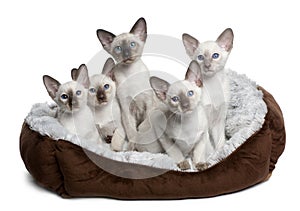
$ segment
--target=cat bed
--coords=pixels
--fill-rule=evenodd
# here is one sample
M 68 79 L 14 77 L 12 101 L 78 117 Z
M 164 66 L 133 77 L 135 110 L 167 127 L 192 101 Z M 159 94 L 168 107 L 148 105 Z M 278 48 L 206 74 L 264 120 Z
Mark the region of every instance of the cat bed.
M 214 153 L 209 159 L 209 168 L 200 172 L 195 170 L 181 171 L 170 157 L 165 154 L 153 154 L 145 152 L 112 152 L 108 145 L 91 148 L 85 145 L 85 141 L 73 134 L 69 134 L 59 123 L 55 117 L 57 106 L 42 103 L 34 105 L 24 122 L 20 137 L 20 148 L 21 156 L 27 169 L 34 178 L 38 184 L 56 193 L 65 198 L 74 197 L 107 197 L 121 199 L 175 199 L 209 197 L 238 191 L 264 181 L 269 178 L 285 146 L 285 131 L 283 117 L 280 108 L 272 96 L 265 90 L 243 75 L 238 74 L 232 71 L 228 71 L 228 76 L 230 80 L 231 98 L 226 123 L 226 135 L 228 139 L 223 147 Z

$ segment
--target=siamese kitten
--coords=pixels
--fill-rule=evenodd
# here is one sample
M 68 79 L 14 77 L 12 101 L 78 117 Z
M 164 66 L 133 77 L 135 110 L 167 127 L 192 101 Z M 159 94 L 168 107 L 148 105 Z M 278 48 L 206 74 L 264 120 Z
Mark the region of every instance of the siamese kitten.
M 81 65 L 79 68 L 82 73 L 78 77 L 77 81 L 72 81 L 62 84 L 53 78 L 47 75 L 43 75 L 43 81 L 48 93 L 53 100 L 57 103 L 58 107 L 58 120 L 70 133 L 75 134 L 89 141 L 92 146 L 97 144 L 101 144 L 101 140 L 98 134 L 97 128 L 94 123 L 93 113 L 87 105 L 87 101 L 88 75 L 85 69 L 85 65 Z
M 123 127 L 121 123 L 121 119 L 120 108 L 116 98 L 116 87 L 115 83 L 112 79 L 113 76 L 110 71 L 116 66 L 112 58 L 108 58 L 105 63 L 101 74 L 96 74 L 90 77 L 88 81 L 88 105 L 94 114 L 94 119 L 95 123 L 100 135 L 106 142 L 111 143 L 111 148 L 116 151 L 122 151 L 125 137 L 125 133 Z M 73 69 L 71 73 L 73 81 L 76 80 L 82 69 Z M 84 70 L 87 71 L 87 69 Z
M 184 80 L 175 82 L 176 83 L 171 84 L 157 77 L 151 77 L 150 82 L 153 89 L 159 99 L 168 106 L 169 110 L 166 114 L 168 121 L 165 132 L 165 137 L 159 140 L 165 150 L 178 164 L 181 169 L 187 169 L 191 167 L 186 159 L 191 156 L 193 162 L 198 170 L 202 170 L 207 168 L 206 160 L 213 151 L 209 138 L 207 117 L 202 102 L 202 79 L 199 64 L 195 61 L 191 61 Z
M 233 46 L 233 40 L 234 36 L 233 32 L 229 27 L 223 31 L 216 41 L 208 41 L 201 43 L 195 38 L 187 34 L 183 34 L 182 39 L 187 53 L 190 58 L 197 61 L 201 68 L 201 72 L 203 76 L 203 80 L 205 91 L 203 94 L 203 102 L 205 106 L 208 117 L 209 125 L 209 132 L 215 148 L 218 149 L 224 145 L 225 141 L 225 122 L 228 104 L 230 99 L 230 93 L 229 80 L 226 75 L 226 71 L 224 68 L 229 55 Z
M 102 29 L 97 29 L 97 35 L 104 49 L 118 62 L 113 70 L 114 77 L 116 82 L 117 88 L 116 94 L 120 104 L 121 110 L 121 118 L 130 146 L 133 148 L 138 125 L 145 119 L 138 119 L 140 118 L 145 118 L 146 114 L 148 113 L 149 109 L 153 107 L 153 100 L 154 94 L 150 86 L 149 81 L 150 75 L 149 71 L 141 59 L 142 54 L 147 35 L 147 30 L 145 18 L 139 18 L 132 28 L 129 33 L 124 33 L 117 36 L 109 32 Z M 130 106 L 132 98 L 137 102 L 138 111 L 143 113 L 136 115 L 132 115 L 130 111 Z

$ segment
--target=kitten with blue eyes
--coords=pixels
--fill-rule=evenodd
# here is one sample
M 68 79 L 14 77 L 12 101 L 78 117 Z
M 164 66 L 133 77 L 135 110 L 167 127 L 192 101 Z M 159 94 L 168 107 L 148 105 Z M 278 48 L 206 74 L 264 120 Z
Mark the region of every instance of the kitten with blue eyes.
M 117 87 L 116 95 L 120 103 L 122 122 L 129 142 L 133 149 L 135 138 L 137 134 L 137 126 L 145 119 L 138 119 L 141 118 L 145 118 L 146 114 L 153 108 L 153 100 L 154 94 L 149 83 L 150 74 L 148 69 L 143 62 L 141 58 L 147 35 L 147 30 L 145 18 L 139 18 L 132 28 L 129 33 L 123 33 L 117 36 L 105 30 L 101 29 L 97 29 L 97 35 L 104 49 L 118 62 L 113 70 L 113 72 Z M 132 98 L 137 102 L 138 110 L 141 113 L 137 115 L 132 115 L 130 111 L 130 106 Z
M 165 133 L 159 140 L 165 151 L 177 162 L 179 167 L 183 170 L 191 168 L 186 158 L 191 157 L 195 167 L 199 170 L 203 170 L 207 168 L 207 164 L 206 162 L 209 156 L 213 152 L 213 148 L 209 139 L 207 116 L 202 103 L 202 79 L 199 66 L 196 61 L 192 61 L 186 73 L 185 80 L 180 81 L 170 84 L 166 81 L 157 77 L 151 77 L 150 80 L 151 85 L 158 98 L 168 107 L 168 111 L 165 114 L 167 118 L 167 123 Z
M 200 65 L 203 78 L 204 87 L 206 91 L 203 94 L 203 102 L 205 106 L 208 117 L 209 125 L 209 132 L 215 148 L 218 149 L 224 145 L 225 141 L 225 123 L 228 105 L 230 98 L 230 93 L 229 80 L 226 75 L 225 65 L 233 46 L 234 35 L 232 29 L 226 28 L 219 36 L 216 41 L 208 41 L 201 43 L 195 38 L 188 34 L 183 34 L 182 39 L 187 53 L 190 58 L 197 61 Z
M 111 79 L 113 78 L 112 71 L 115 65 L 114 60 L 110 58 L 105 61 L 101 74 L 96 74 L 89 77 L 88 82 L 88 100 L 87 102 L 94 115 L 94 120 L 97 128 L 100 135 L 106 142 L 111 143 L 112 150 L 117 151 L 122 151 L 125 139 L 125 133 L 122 126 L 121 121 L 120 107 L 116 98 L 116 87 L 115 82 Z M 83 69 L 73 69 L 71 73 L 73 81 L 74 79 L 75 81 Z M 88 71 L 87 69 L 84 71 Z
M 96 127 L 94 123 L 94 119 L 91 109 L 87 106 L 87 102 L 88 74 L 85 65 L 80 65 L 79 70 L 81 70 L 81 74 L 77 77 L 77 81 L 72 81 L 62 84 L 53 78 L 47 75 L 43 75 L 43 81 L 48 93 L 58 106 L 58 111 L 57 116 L 58 120 L 70 133 L 75 134 L 84 139 L 89 141 L 89 145 L 94 146 L 103 143 L 99 135 Z

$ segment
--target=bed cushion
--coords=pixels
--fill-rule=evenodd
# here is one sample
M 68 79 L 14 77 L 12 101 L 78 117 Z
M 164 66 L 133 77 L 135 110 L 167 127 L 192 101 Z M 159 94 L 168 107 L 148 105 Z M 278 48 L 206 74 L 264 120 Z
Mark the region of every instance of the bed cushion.
M 174 170 L 169 170 L 137 164 L 113 160 L 82 149 L 82 148 L 68 141 L 62 140 L 55 140 L 46 135 L 43 135 L 31 129 L 28 124 L 24 121 L 20 137 L 20 152 L 25 165 L 27 169 L 37 182 L 42 186 L 56 193 L 65 198 L 72 197 L 106 197 L 122 199 L 171 199 L 194 198 L 209 197 L 241 190 L 266 180 L 271 174 L 279 157 L 283 152 L 285 145 L 285 131 L 283 117 L 280 108 L 270 93 L 260 87 L 259 88 L 263 93 L 263 99 L 267 106 L 267 113 L 262 127 L 257 131 L 233 152 L 228 156 L 204 171 L 200 172 L 182 172 Z M 105 165 L 110 166 L 116 172 L 108 172 L 99 167 Z M 149 172 L 155 176 L 147 178 L 143 175 L 149 175 Z M 142 179 L 131 179 L 133 178 L 144 178 Z M 116 175 L 126 175 L 122 177 Z M 97 165 L 98 161 L 101 165 Z

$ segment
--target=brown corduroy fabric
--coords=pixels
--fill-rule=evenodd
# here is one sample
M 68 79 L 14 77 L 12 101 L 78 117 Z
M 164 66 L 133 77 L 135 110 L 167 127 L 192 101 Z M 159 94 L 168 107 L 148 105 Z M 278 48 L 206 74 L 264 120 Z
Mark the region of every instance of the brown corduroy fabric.
M 61 140 L 55 141 L 36 132 L 31 130 L 25 122 L 23 125 L 20 140 L 20 148 L 21 156 L 27 169 L 37 182 L 42 186 L 55 192 L 63 197 L 106 197 L 122 199 L 171 199 L 194 198 L 209 197 L 241 190 L 261 182 L 265 180 L 272 173 L 279 157 L 283 152 L 285 145 L 285 132 L 283 116 L 279 107 L 271 94 L 261 88 L 264 94 L 264 100 L 267 104 L 268 110 L 263 127 L 253 135 L 230 155 L 225 159 L 214 166 L 202 172 L 192 173 L 172 171 L 168 171 L 154 177 L 146 179 L 131 179 L 119 177 L 109 173 L 99 167 L 93 162 L 81 148 L 69 142 Z M 150 171 L 160 173 L 159 169 L 115 161 L 90 153 L 88 155 L 105 165 L 113 166 L 116 172 L 123 173 L 123 175 L 141 177 Z

